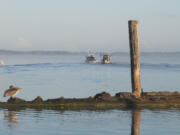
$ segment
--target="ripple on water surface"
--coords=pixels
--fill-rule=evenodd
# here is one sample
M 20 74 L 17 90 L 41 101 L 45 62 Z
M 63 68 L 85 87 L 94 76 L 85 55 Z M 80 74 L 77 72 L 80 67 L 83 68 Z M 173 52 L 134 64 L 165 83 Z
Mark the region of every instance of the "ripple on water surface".
M 129 135 L 131 133 L 132 111 L 130 110 L 119 110 L 97 111 L 68 111 L 46 110 L 34 110 L 30 109 L 15 111 L 11 110 L 1 109 L 0 112 L 0 126 L 1 134 L 6 135 L 10 134 L 17 135 L 21 135 L 25 134 L 28 135 L 32 134 L 45 135 L 51 134 L 52 135 L 58 134 L 73 135 L 85 135 L 83 134 L 92 135 L 90 134 L 99 135 L 110 135 L 125 134 Z M 147 135 L 163 134 L 164 135 L 176 135 L 180 134 L 179 124 L 180 122 L 180 110 L 143 110 L 139 112 L 140 116 L 140 134 Z

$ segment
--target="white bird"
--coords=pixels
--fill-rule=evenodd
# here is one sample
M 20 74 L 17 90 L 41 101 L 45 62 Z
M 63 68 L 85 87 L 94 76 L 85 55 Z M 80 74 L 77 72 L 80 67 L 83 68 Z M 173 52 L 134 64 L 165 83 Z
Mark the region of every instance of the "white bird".
M 3 66 L 5 66 L 5 64 L 3 60 L 0 60 L 0 64 Z
M 19 93 L 19 91 L 23 88 L 20 88 L 12 85 L 8 87 L 10 88 L 8 89 L 4 92 L 4 97 L 10 96 L 13 97 L 17 94 Z

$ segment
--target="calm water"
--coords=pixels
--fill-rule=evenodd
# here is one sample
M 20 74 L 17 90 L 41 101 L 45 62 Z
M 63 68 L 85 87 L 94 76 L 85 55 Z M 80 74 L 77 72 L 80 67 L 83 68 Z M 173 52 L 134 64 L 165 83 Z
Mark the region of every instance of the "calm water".
M 62 97 L 60 96 L 69 97 L 84 97 L 93 96 L 99 92 L 106 91 L 113 95 L 118 92 L 123 91 L 131 91 L 130 79 L 129 56 L 128 54 L 120 54 L 112 55 L 113 64 L 109 65 L 93 64 L 85 64 L 85 55 L 81 54 L 77 55 L 61 55 L 53 54 L 55 55 L 36 54 L 34 55 L 28 54 L 29 55 L 1 54 L 0 59 L 3 59 L 8 66 L 0 67 L 0 101 L 5 101 L 9 98 L 4 98 L 2 97 L 4 90 L 8 88 L 12 84 L 24 88 L 17 96 L 27 100 L 31 100 L 40 95 L 44 99 Z M 51 111 L 45 110 L 41 111 L 31 110 L 25 110 L 15 111 L 0 109 L 0 134 L 4 135 L 9 134 L 15 134 L 19 135 L 24 134 L 65 134 L 69 135 L 90 134 L 105 135 L 130 134 L 131 130 L 131 125 L 132 111 L 130 110 L 125 111 L 119 110 L 114 110 L 102 112 L 86 111 L 75 112 L 69 111 L 62 112 L 58 111 Z M 141 59 L 141 84 L 144 91 L 180 91 L 180 86 L 179 82 L 180 78 L 180 53 L 170 54 L 167 53 L 163 54 L 142 54 Z M 179 110 L 159 111 L 141 110 L 140 129 L 140 133 L 143 135 L 157 135 L 161 134 L 170 135 L 179 135 L 180 131 L 179 127 L 180 123 L 180 114 Z M 100 60 L 99 56 L 96 57 Z
M 0 134 L 5 135 L 55 135 L 59 134 L 66 135 L 122 135 L 130 135 L 131 131 L 132 119 L 132 112 L 134 111 L 128 110 L 121 110 L 99 111 L 63 111 L 65 112 L 59 111 L 47 110 L 39 111 L 27 109 L 27 110 L 14 111 L 6 110 L 0 110 Z M 141 110 L 138 115 L 140 124 L 135 126 L 139 126 L 139 130 L 141 135 L 180 135 L 180 130 L 179 126 L 180 124 L 180 110 L 159 111 L 157 110 L 152 111 L 148 110 Z M 134 117 L 138 117 L 135 114 Z
M 93 64 L 84 64 L 85 59 L 85 55 L 39 55 L 0 55 L 0 59 L 3 59 L 7 65 L 6 67 L 0 67 L 0 96 L 3 95 L 4 90 L 8 88 L 9 85 L 14 84 L 25 89 L 19 93 L 18 96 L 27 100 L 33 100 L 37 95 L 41 96 L 45 99 L 50 98 L 55 98 L 63 96 L 66 97 L 86 97 L 93 96 L 99 92 L 106 91 L 113 95 L 118 92 L 123 91 L 131 91 L 130 74 L 129 61 L 129 54 L 121 54 L 112 56 L 113 64 L 109 65 Z M 154 54 L 144 54 L 141 58 L 141 80 L 142 88 L 146 91 L 180 91 L 179 79 L 180 81 L 180 54 L 169 55 L 167 54 L 160 55 Z M 1 96 L 0 101 L 4 101 L 8 99 Z M 99 56 L 96 57 L 100 60 Z

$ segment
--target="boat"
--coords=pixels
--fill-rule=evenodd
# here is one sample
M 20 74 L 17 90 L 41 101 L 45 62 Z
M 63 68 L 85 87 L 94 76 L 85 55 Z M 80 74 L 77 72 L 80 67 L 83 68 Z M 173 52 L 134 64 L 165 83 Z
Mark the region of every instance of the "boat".
M 112 62 L 109 55 L 103 55 L 102 64 L 111 64 Z
M 86 63 L 97 63 L 98 62 L 94 54 L 89 54 L 86 58 Z
M 0 60 L 0 65 L 5 66 L 5 62 L 2 60 Z

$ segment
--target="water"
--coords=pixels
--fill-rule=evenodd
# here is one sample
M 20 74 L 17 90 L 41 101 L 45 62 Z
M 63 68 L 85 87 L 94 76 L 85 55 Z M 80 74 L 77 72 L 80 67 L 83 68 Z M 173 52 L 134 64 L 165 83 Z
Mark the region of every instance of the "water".
M 59 134 L 68 135 L 101 135 L 129 135 L 131 132 L 132 118 L 137 116 L 137 114 L 132 117 L 133 110 L 120 110 L 98 111 L 64 111 L 45 110 L 41 111 L 28 109 L 24 110 L 15 111 L 9 110 L 0 110 L 0 134 L 5 135 L 51 135 L 55 135 Z M 179 125 L 180 121 L 180 110 L 170 110 L 166 111 L 160 110 L 137 110 L 139 111 L 138 115 L 140 124 L 135 126 L 139 126 L 139 131 L 141 135 L 161 135 L 159 134 L 167 135 L 171 134 L 172 135 L 179 135 L 180 133 Z
M 129 64 L 130 59 L 128 53 L 113 54 L 112 57 L 113 64 L 108 65 L 96 64 L 85 64 L 85 54 L 67 54 L 65 55 L 57 54 L 8 54 L 0 54 L 0 59 L 3 59 L 7 65 L 6 67 L 0 67 L 0 95 L 4 95 L 3 94 L 5 89 L 7 89 L 11 84 L 16 85 L 24 89 L 18 95 L 18 97 L 23 98 L 27 100 L 31 100 L 38 96 L 44 97 L 44 99 L 61 97 L 62 96 L 69 98 L 76 97 L 86 97 L 93 96 L 99 92 L 106 91 L 113 95 L 118 92 L 123 91 L 131 91 L 130 71 Z M 141 84 L 144 91 L 179 91 L 180 69 L 180 53 L 169 54 L 167 53 L 158 54 L 156 53 L 146 53 L 141 55 Z M 4 101 L 8 98 L 3 98 L 0 96 L 0 101 Z M 97 54 L 97 58 L 100 59 L 98 55 Z
M 113 54 L 111 56 L 113 63 L 109 65 L 93 64 L 88 64 L 84 63 L 85 59 L 85 54 L 46 54 L 18 54 L 0 53 L 0 59 L 4 60 L 7 66 L 3 67 L 0 67 L 0 101 L 5 101 L 9 98 L 3 98 L 2 96 L 5 90 L 12 84 L 24 88 L 17 96 L 24 99 L 31 100 L 40 95 L 44 99 L 61 97 L 62 96 L 69 98 L 70 97 L 84 97 L 93 96 L 98 93 L 104 91 L 108 92 L 112 95 L 121 91 L 131 91 L 129 60 L 129 56 L 127 53 Z M 14 135 L 29 134 L 59 134 L 72 135 L 91 134 L 104 135 L 131 134 L 132 110 L 126 110 L 94 111 L 65 111 L 65 112 L 45 110 L 40 111 L 27 109 L 16 111 L 12 110 L 0 109 L 0 135 L 6 135 L 10 134 Z M 141 84 L 144 91 L 180 91 L 179 87 L 180 73 L 180 53 L 146 53 L 141 55 Z M 179 126 L 180 122 L 180 114 L 179 110 L 141 110 L 140 129 L 140 135 L 157 135 L 161 134 L 170 135 L 168 134 L 176 135 L 180 134 Z

